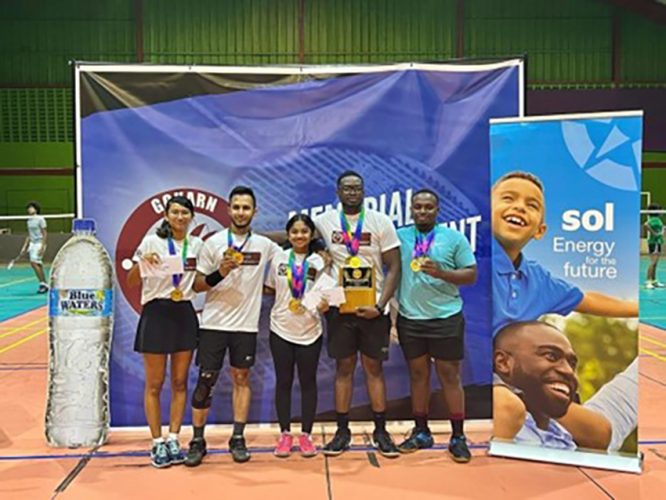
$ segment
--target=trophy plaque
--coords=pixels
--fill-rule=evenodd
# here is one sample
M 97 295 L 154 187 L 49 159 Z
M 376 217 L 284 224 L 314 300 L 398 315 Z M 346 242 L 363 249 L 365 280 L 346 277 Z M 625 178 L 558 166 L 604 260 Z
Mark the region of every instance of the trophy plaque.
M 345 294 L 346 302 L 340 305 L 340 314 L 351 314 L 355 313 L 357 308 L 362 307 L 374 307 L 376 303 L 376 280 L 375 271 L 373 266 L 364 266 L 354 267 L 347 265 L 340 268 L 340 283 L 344 290 Z

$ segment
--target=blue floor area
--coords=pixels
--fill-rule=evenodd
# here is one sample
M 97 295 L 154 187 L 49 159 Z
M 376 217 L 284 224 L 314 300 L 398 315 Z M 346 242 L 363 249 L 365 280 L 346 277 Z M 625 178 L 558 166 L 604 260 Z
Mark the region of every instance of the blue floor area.
M 0 322 L 45 305 L 47 301 L 46 295 L 40 295 L 36 294 L 38 283 L 33 271 L 29 265 L 22 264 L 8 270 L 4 266 L 0 270 Z M 666 330 L 666 288 L 660 288 L 649 290 L 645 288 L 645 275 L 650 260 L 646 257 L 641 257 L 640 292 L 640 312 L 641 322 Z M 666 283 L 666 258 L 659 262 L 657 277 L 662 283 Z
M 47 299 L 46 294 L 37 294 L 38 281 L 31 267 L 25 264 L 17 265 L 10 270 L 3 266 L 0 270 L 0 322 L 15 317 L 39 307 L 46 305 Z M 48 265 L 47 267 L 47 280 L 48 278 Z
M 641 274 L 640 281 L 641 285 L 640 292 L 640 322 L 666 330 L 666 288 L 645 289 L 645 282 L 646 273 L 649 263 L 649 258 L 641 257 Z M 657 271 L 657 280 L 666 284 L 666 258 L 659 260 Z

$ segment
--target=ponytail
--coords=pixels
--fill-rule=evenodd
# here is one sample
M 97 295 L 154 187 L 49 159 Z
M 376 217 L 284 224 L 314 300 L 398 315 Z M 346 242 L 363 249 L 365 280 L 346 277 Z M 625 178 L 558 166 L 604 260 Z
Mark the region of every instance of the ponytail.
M 168 238 L 172 236 L 172 230 L 170 225 L 167 220 L 163 220 L 161 225 L 157 228 L 156 232 L 157 236 L 163 239 L 164 239 Z

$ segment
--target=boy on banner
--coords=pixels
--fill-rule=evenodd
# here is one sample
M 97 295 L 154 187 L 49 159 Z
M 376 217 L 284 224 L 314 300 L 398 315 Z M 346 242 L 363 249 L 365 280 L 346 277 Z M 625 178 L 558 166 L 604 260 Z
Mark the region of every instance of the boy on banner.
M 464 393 L 461 381 L 461 361 L 464 356 L 464 328 L 463 305 L 458 286 L 474 284 L 477 276 L 476 261 L 469 243 L 462 233 L 436 224 L 439 208 L 439 196 L 433 191 L 423 188 L 412 195 L 412 211 L 415 227 L 403 227 L 397 232 L 401 243 L 402 269 L 399 291 L 399 312 L 397 326 L 400 344 L 408 364 L 411 384 L 411 396 L 415 425 L 409 437 L 398 447 L 401 452 L 408 453 L 433 446 L 434 441 L 427 423 L 428 405 L 430 397 L 430 372 L 433 358 L 452 426 L 452 434 L 448 448 L 454 460 L 458 462 L 468 462 L 471 458 L 463 430 L 464 418 Z
M 200 254 L 194 288 L 198 292 L 207 292 L 199 333 L 199 342 L 196 361 L 200 369 L 196 387 L 192 395 L 193 421 L 193 436 L 185 462 L 186 466 L 198 466 L 206 454 L 206 443 L 204 439 L 204 428 L 211 403 L 213 390 L 223 364 L 225 353 L 229 351 L 233 389 L 233 402 L 234 424 L 229 446 L 234 461 L 241 463 L 250 460 L 250 455 L 243 436 L 251 400 L 250 369 L 254 365 L 264 277 L 267 264 L 282 250 L 274 242 L 263 236 L 251 232 L 251 223 L 257 211 L 255 194 L 249 187 L 237 186 L 230 192 L 229 203 L 230 228 L 214 235 L 205 242 Z
M 323 454 L 331 456 L 338 455 L 349 449 L 352 437 L 349 427 L 349 417 L 353 388 L 353 377 L 357 361 L 357 352 L 361 352 L 361 361 L 365 374 L 375 427 L 372 437 L 375 446 L 382 455 L 391 458 L 397 457 L 399 452 L 385 426 L 386 418 L 386 389 L 382 364 L 388 358 L 390 321 L 386 313 L 387 306 L 395 291 L 400 278 L 400 244 L 393 224 L 387 216 L 377 211 L 364 209 L 364 182 L 360 174 L 348 170 L 339 176 L 337 182 L 337 193 L 342 205 L 342 211 L 331 210 L 314 218 L 315 226 L 325 241 L 332 258 L 332 277 L 342 282 L 343 278 L 362 282 L 365 289 L 355 297 L 362 304 L 350 310 L 350 295 L 347 291 L 347 303 L 338 308 L 332 306 L 326 314 L 328 338 L 327 343 L 329 356 L 336 360 L 335 403 L 338 428 L 333 438 L 323 449 Z M 366 290 L 375 287 L 376 293 L 368 294 Z M 384 265 L 388 269 L 385 277 L 383 269 Z
M 546 313 L 568 314 L 572 311 L 610 317 L 638 317 L 638 302 L 621 300 L 596 292 L 584 292 L 563 280 L 554 277 L 540 263 L 523 259 L 522 250 L 532 239 L 539 240 L 546 234 L 544 188 L 539 178 L 530 173 L 515 171 L 502 176 L 492 188 L 493 274 L 493 334 L 509 322 L 535 319 Z

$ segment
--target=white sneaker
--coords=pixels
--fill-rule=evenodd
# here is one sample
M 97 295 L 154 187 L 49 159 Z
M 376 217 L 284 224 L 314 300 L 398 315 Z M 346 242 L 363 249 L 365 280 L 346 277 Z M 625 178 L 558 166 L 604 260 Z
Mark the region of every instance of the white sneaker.
M 656 281 L 653 283 L 654 287 L 661 288 L 666 287 L 666 285 L 660 282 Z
M 645 287 L 647 289 L 654 289 L 655 287 L 655 286 L 654 282 L 646 282 Z

